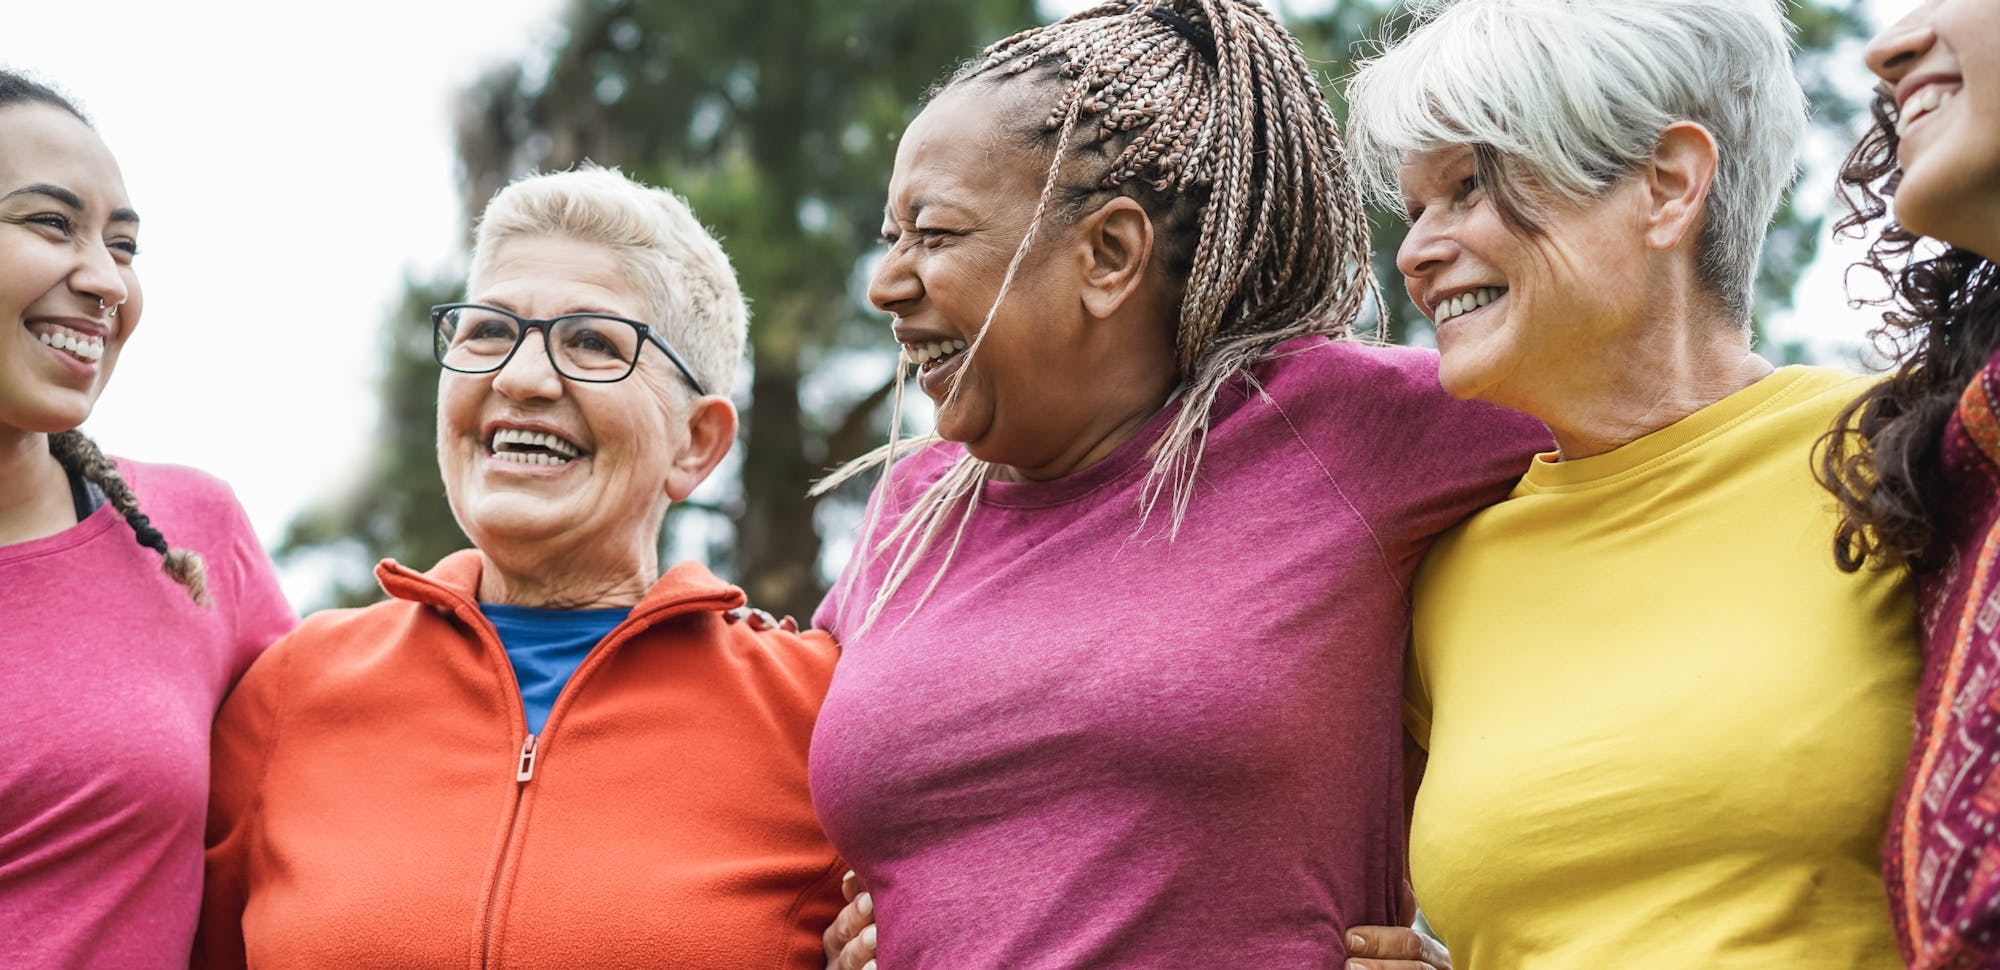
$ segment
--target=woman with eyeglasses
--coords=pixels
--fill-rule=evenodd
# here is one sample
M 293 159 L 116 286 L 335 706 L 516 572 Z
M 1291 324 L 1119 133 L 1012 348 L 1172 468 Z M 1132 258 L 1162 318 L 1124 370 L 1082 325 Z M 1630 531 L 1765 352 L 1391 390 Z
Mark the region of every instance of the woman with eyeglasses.
M 439 364 L 438 456 L 452 511 L 474 546 L 423 572 L 386 560 L 376 571 L 388 600 L 366 609 L 320 613 L 273 647 L 228 700 L 216 726 L 206 893 L 195 967 L 654 967 L 670 953 L 680 967 L 818 969 L 821 931 L 840 907 L 842 866 L 815 821 L 806 786 L 806 745 L 836 657 L 832 641 L 744 609 L 744 594 L 693 561 L 662 570 L 657 554 L 664 516 L 713 470 L 734 441 L 737 418 L 728 396 L 746 334 L 746 308 L 724 253 L 677 197 L 596 168 L 519 180 L 492 199 L 479 225 L 466 303 L 435 308 L 432 321 Z
M 0 695 L 6 754 L 0 761 L 0 965 L 46 968 L 165 968 L 183 965 L 200 900 L 202 829 L 210 725 L 224 695 L 260 650 L 294 623 L 256 536 L 225 485 L 190 469 L 109 459 L 80 431 L 140 319 L 143 302 L 136 270 L 139 224 L 114 157 L 74 105 L 42 84 L 0 70 L 0 313 L 16 321 L 0 344 Z

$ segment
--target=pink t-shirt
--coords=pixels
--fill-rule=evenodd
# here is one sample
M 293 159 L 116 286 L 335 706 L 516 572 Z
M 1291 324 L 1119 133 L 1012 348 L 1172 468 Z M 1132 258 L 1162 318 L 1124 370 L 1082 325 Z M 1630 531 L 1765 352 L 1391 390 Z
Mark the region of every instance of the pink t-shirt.
M 200 899 L 210 731 L 220 701 L 258 651 L 295 623 L 266 558 L 238 505 L 222 482 L 181 467 L 119 463 L 151 521 L 175 544 L 205 556 L 212 608 L 201 610 L 161 569 L 160 555 L 139 545 L 124 520 L 108 505 L 59 534 L 0 548 L 0 793 L 0 965 L 42 968 L 185 968 Z
M 1336 968 L 1348 925 L 1398 921 L 1405 855 L 1400 706 L 1411 575 L 1431 538 L 1507 492 L 1549 436 L 1536 421 L 1486 405 L 1453 401 L 1439 389 L 1435 353 L 1309 338 L 1256 369 L 1263 397 L 1234 386 L 1217 403 L 1199 483 L 1177 540 L 1166 539 L 1164 510 L 1141 530 L 1137 502 L 1149 448 L 1173 409 L 1104 461 L 1054 482 L 988 484 L 949 570 L 920 611 L 910 612 L 939 559 L 933 551 L 872 628 L 856 632 L 887 565 L 857 546 L 853 586 L 838 586 L 815 618 L 845 645 L 810 751 L 811 788 L 826 831 L 875 896 L 881 964 L 899 970 L 1143 967 Z M 961 452 L 938 445 L 896 466 L 882 530 Z

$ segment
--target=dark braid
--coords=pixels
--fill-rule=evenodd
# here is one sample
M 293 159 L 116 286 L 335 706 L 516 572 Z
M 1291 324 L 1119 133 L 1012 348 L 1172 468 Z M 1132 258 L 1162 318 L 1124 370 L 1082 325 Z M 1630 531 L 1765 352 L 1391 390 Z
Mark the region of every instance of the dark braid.
M 191 550 L 171 547 L 163 535 L 140 509 L 137 497 L 109 458 L 81 431 L 73 429 L 49 435 L 50 452 L 70 474 L 97 485 L 133 530 L 140 544 L 161 554 L 165 573 L 184 588 L 198 605 L 208 603 L 203 557 Z

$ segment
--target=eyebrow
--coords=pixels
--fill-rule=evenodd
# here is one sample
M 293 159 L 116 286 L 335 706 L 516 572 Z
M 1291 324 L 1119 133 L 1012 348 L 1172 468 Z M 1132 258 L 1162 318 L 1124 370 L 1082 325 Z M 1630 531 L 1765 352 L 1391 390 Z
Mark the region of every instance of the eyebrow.
M 47 183 L 33 183 L 17 189 L 0 198 L 0 202 L 24 195 L 41 195 L 50 198 L 63 205 L 80 212 L 86 209 L 83 199 L 72 191 L 61 186 Z M 121 222 L 138 223 L 141 219 L 134 209 L 124 207 L 112 210 L 109 217 L 110 222 Z

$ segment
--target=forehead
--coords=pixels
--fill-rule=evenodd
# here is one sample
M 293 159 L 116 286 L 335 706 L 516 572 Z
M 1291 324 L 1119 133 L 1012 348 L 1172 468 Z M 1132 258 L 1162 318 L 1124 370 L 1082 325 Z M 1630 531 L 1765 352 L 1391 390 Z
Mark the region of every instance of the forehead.
M 473 302 L 490 303 L 530 317 L 549 317 L 572 312 L 601 312 L 636 318 L 646 310 L 644 297 L 627 275 L 625 265 L 616 252 L 606 245 L 560 236 L 529 236 L 503 240 L 491 254 L 480 254 L 467 293 Z
M 1477 165 L 1473 147 L 1465 145 L 1452 145 L 1406 154 L 1399 168 L 1398 179 L 1406 194 L 1432 187 L 1439 182 L 1455 182 Z
M 89 210 L 103 212 L 130 206 L 118 164 L 100 138 L 85 124 L 67 112 L 48 104 L 28 103 L 0 108 L 0 195 L 28 184 L 44 183 L 57 186 L 81 196 Z
M 889 193 L 890 212 L 910 216 L 923 206 L 944 203 L 980 212 L 996 204 L 1017 203 L 1024 195 L 1030 204 L 1039 197 L 1046 161 L 1024 144 L 1022 132 L 1040 120 L 1025 113 L 1037 111 L 1034 100 L 1016 89 L 1027 85 L 970 83 L 948 89 L 932 101 L 907 128 L 898 147 Z

